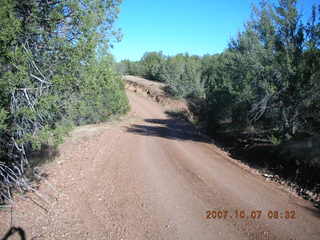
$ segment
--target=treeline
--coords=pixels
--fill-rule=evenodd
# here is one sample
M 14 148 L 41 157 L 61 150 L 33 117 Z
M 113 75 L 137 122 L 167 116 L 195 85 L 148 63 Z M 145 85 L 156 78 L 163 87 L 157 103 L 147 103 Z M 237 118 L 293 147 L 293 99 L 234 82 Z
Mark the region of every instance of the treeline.
M 118 70 L 124 74 L 139 75 L 154 80 L 165 82 L 168 86 L 167 90 L 171 95 L 187 99 L 190 104 L 191 109 L 197 117 L 196 121 L 212 136 L 229 137 L 226 143 L 231 145 L 232 141 L 242 141 L 234 145 L 239 146 L 243 143 L 243 148 L 247 154 L 247 149 L 252 149 L 252 144 L 256 139 L 271 146 L 278 146 L 277 153 L 272 153 L 273 148 L 267 148 L 253 157 L 254 164 L 262 164 L 262 159 L 266 158 L 263 166 L 285 174 L 291 178 L 308 184 L 313 187 L 317 186 L 320 193 L 320 160 L 319 138 L 320 128 L 320 6 L 312 6 L 311 16 L 303 16 L 298 10 L 296 0 L 279 0 L 276 5 L 263 0 L 259 6 L 253 8 L 252 18 L 245 24 L 244 30 L 231 40 L 225 51 L 219 54 L 200 56 L 190 56 L 186 54 L 179 54 L 175 56 L 166 56 L 161 52 L 147 52 L 140 61 L 134 62 L 126 60 L 118 63 Z M 313 136 L 319 136 L 309 141 L 287 147 L 286 143 L 310 138 Z M 243 134 L 240 136 L 240 132 L 247 132 L 251 136 Z M 240 139 L 244 136 L 250 139 Z
M 117 70 L 123 74 L 142 76 L 148 79 L 166 83 L 168 86 L 167 90 L 169 94 L 175 97 L 187 97 L 192 95 L 203 96 L 204 92 L 204 86 L 201 77 L 203 64 L 202 63 L 202 58 L 198 56 L 191 56 L 187 54 L 179 54 L 175 56 L 166 56 L 161 52 L 146 52 L 141 60 L 135 62 L 128 60 L 124 60 L 117 64 Z
M 104 121 L 114 114 L 127 112 L 128 104 L 121 78 L 113 69 L 113 60 L 105 50 L 118 38 L 119 34 L 113 25 L 118 13 L 121 0 L 92 0 L 88 1 L 72 0 L 0 0 L 0 128 L 0 201 L 9 198 L 12 187 L 16 187 L 23 191 L 29 188 L 28 181 L 25 177 L 26 171 L 32 172 L 33 163 L 28 160 L 30 154 L 45 145 L 55 145 L 61 142 L 64 135 L 75 125 Z
M 261 129 L 269 129 L 281 140 L 289 139 L 298 133 L 304 132 L 312 135 L 320 132 L 320 42 L 320 6 L 313 6 L 312 13 L 307 22 L 303 21 L 302 15 L 298 11 L 295 0 L 280 0 L 276 6 L 265 1 L 253 9 L 253 18 L 245 24 L 245 30 L 239 33 L 237 37 L 231 40 L 227 49 L 221 54 L 198 56 L 190 56 L 186 54 L 179 54 L 175 56 L 166 56 L 161 52 L 147 52 L 140 61 L 134 62 L 125 59 L 118 64 L 118 71 L 124 74 L 137 75 L 143 76 L 149 79 L 168 83 L 168 92 L 174 96 L 201 99 L 203 104 L 200 118 L 208 123 L 208 130 L 212 131 L 223 122 L 230 121 L 244 127 L 254 126 Z

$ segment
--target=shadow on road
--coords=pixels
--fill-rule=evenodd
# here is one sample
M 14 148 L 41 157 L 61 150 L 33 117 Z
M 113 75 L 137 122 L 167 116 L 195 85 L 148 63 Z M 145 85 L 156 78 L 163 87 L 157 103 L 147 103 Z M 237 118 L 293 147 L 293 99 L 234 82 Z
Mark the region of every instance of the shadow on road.
M 19 235 L 20 239 L 21 240 L 26 240 L 26 236 L 25 232 L 22 228 L 18 227 L 12 227 L 5 235 L 2 239 L 1 237 L 1 240 L 7 240 L 14 235 L 15 235 L 16 232 Z
M 129 132 L 147 136 L 155 136 L 165 138 L 178 140 L 185 141 L 190 141 L 205 142 L 207 143 L 211 141 L 200 135 L 192 125 L 184 120 L 168 118 L 169 119 L 145 119 L 146 124 L 134 124 L 127 128 L 128 133 Z

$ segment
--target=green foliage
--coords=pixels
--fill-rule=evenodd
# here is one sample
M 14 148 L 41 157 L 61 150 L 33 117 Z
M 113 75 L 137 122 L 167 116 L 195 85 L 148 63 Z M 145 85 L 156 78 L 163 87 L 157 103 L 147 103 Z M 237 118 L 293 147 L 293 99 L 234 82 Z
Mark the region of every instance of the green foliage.
M 1 31 L 0 38 L 0 51 L 1 55 L 5 52 L 6 48 L 11 45 L 14 40 L 16 39 L 16 35 L 20 32 L 21 22 L 14 14 L 14 5 L 15 7 L 14 1 L 6 0 L 1 0 L 0 2 L 1 6 L 0 11 L 0 27 Z
M 121 37 L 118 30 L 114 29 L 113 24 L 119 11 L 120 0 L 93 0 L 89 1 L 69 0 L 64 1 L 6 0 L 0 0 L 0 89 L 0 147 L 1 151 L 0 160 L 16 171 L 20 170 L 18 177 L 26 165 L 28 156 L 32 151 L 40 149 L 42 144 L 56 145 L 60 143 L 64 137 L 74 124 L 93 123 L 107 120 L 111 115 L 127 112 L 128 104 L 121 78 L 113 71 L 114 65 L 112 57 L 104 52 Z M 0 173 L 0 182 L 8 175 Z M 4 193 L 0 187 L 0 196 Z
M 246 149 L 246 158 L 252 153 L 256 161 L 256 153 L 266 156 L 265 166 L 269 166 L 272 171 L 276 169 L 288 176 L 294 176 L 299 169 L 301 182 L 319 180 L 318 168 L 313 167 L 312 159 L 318 159 L 318 151 L 311 151 L 318 142 L 317 136 L 320 132 L 320 5 L 313 6 L 311 16 L 304 16 L 297 10 L 297 0 L 282 0 L 274 1 L 262 0 L 258 6 L 254 6 L 251 19 L 244 25 L 244 30 L 231 40 L 226 50 L 219 54 L 207 55 L 200 57 L 181 54 L 174 56 L 165 56 L 160 52 L 147 52 L 139 62 L 124 61 L 122 66 L 126 74 L 137 75 L 165 83 L 167 92 L 172 96 L 185 98 L 196 122 L 211 133 L 226 139 L 234 144 L 238 149 L 242 149 L 240 138 L 245 138 L 243 149 Z M 255 142 L 270 142 L 276 146 L 254 146 L 248 150 L 247 145 Z M 299 137 L 303 144 L 285 144 L 292 142 Z M 285 154 L 273 150 L 285 148 Z M 306 140 L 309 136 L 314 136 L 312 141 Z M 300 159 L 306 159 L 303 164 Z M 309 17 L 308 22 L 303 21 Z
M 168 84 L 168 91 L 171 95 L 179 97 L 202 96 L 203 92 L 203 88 L 201 80 L 201 62 L 199 57 L 179 54 L 173 57 L 168 58 L 161 70 L 159 76 L 164 82 Z
M 275 136 L 276 135 L 271 135 L 270 138 L 270 142 L 274 145 L 279 145 L 281 143 L 281 139 Z
M 227 89 L 220 89 L 218 90 L 210 91 L 208 95 L 207 96 L 207 104 L 206 119 L 208 123 L 208 128 L 209 132 L 211 132 L 215 130 L 219 125 L 220 124 L 226 121 L 230 121 L 232 116 L 232 108 L 235 96 L 230 93 Z
M 84 78 L 86 80 L 80 89 L 80 96 L 71 96 L 70 100 L 71 100 L 68 111 L 67 111 L 71 119 L 78 124 L 93 123 L 104 121 L 114 114 L 123 113 L 128 110 L 128 104 L 124 90 L 124 86 L 120 76 L 114 73 L 111 68 L 107 58 L 103 58 L 98 61 L 94 60 L 87 68 Z
M 139 62 L 134 62 L 127 60 L 121 61 L 118 65 L 118 69 L 119 73 L 139 76 L 143 76 L 149 79 L 166 83 L 168 87 L 166 89 L 169 94 L 175 97 L 203 96 L 204 92 L 203 82 L 201 80 L 201 60 L 199 57 L 180 54 L 172 57 L 163 56 L 162 52 L 146 52 Z
M 320 104 L 320 48 L 320 11 L 319 6 L 312 7 L 312 15 L 307 23 L 302 22 L 302 15 L 297 11 L 297 0 L 279 0 L 277 4 L 261 1 L 260 6 L 254 6 L 252 17 L 245 25 L 244 30 L 231 40 L 228 47 L 223 53 L 199 57 L 180 54 L 171 57 L 165 56 L 160 52 L 147 52 L 139 62 L 126 61 L 127 69 L 140 67 L 140 71 L 126 71 L 133 75 L 142 75 L 152 80 L 162 81 L 167 84 L 167 91 L 171 96 L 187 98 L 191 101 L 202 102 L 203 106 L 199 106 L 200 119 L 207 121 L 208 129 L 215 129 L 221 122 L 230 121 L 239 126 L 265 130 L 278 130 L 280 140 L 288 139 L 300 132 L 319 133 L 320 127 L 320 118 L 319 114 Z
M 0 111 L 0 133 L 6 129 L 6 125 L 5 121 L 7 120 L 7 114 L 8 114 L 5 110 L 1 108 Z
M 162 52 L 149 52 L 145 53 L 141 60 L 141 63 L 144 69 L 144 75 L 147 79 L 161 81 L 160 74 L 161 69 L 163 64 L 165 60 L 165 57 Z
M 296 1 L 292 0 L 288 1 L 280 0 L 278 6 L 274 6 L 264 1 L 259 8 L 254 8 L 254 17 L 247 23 L 243 32 L 230 42 L 229 47 L 223 54 L 216 56 L 207 56 L 203 58 L 204 66 L 202 76 L 206 82 L 206 97 L 209 104 L 208 114 L 217 114 L 213 109 L 216 105 L 210 103 L 222 102 L 231 104 L 222 108 L 232 109 L 232 122 L 242 122 L 243 126 L 255 125 L 270 129 L 278 129 L 282 139 L 291 137 L 300 131 L 318 132 L 319 117 L 316 111 L 310 112 L 318 108 L 319 96 L 319 80 L 314 77 L 319 75 L 319 25 L 316 8 L 313 8 L 313 15 L 310 22 L 306 24 L 302 23 L 296 7 Z M 220 95 L 215 93 L 216 89 L 224 89 L 234 96 L 233 101 L 229 101 L 228 95 L 222 101 Z M 227 119 L 230 114 L 224 113 Z
M 134 62 L 133 62 L 129 60 L 122 60 L 121 62 L 117 64 L 117 71 L 122 74 L 125 75 L 143 76 L 145 76 L 145 69 L 141 62 L 140 61 Z

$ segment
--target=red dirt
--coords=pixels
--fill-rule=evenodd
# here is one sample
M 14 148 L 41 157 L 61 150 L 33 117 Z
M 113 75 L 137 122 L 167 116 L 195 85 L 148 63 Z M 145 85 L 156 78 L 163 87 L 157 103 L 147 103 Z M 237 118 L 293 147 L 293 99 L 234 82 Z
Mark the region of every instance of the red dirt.
M 47 204 L 32 194 L 26 194 L 44 206 L 47 212 L 29 200 L 21 200 L 19 195 L 13 210 L 13 225 L 22 227 L 26 232 L 28 239 L 181 239 L 258 239 L 320 239 L 320 213 L 308 202 L 291 195 L 274 183 L 270 183 L 233 163 L 226 153 L 193 132 L 186 122 L 169 118 L 164 112 L 164 107 L 142 96 L 128 92 L 132 109 L 129 115 L 119 123 L 94 125 L 78 128 L 60 148 L 60 158 L 44 166 L 44 170 L 48 173 L 50 186 L 44 181 L 38 191 L 49 200 Z M 266 215 L 269 210 L 277 210 L 284 213 L 286 209 L 295 212 L 296 219 L 269 219 Z M 262 211 L 261 218 L 255 220 L 235 218 L 234 210 Z M 0 237 L 10 228 L 10 211 L 1 211 L 0 216 Z M 206 219 L 207 210 L 226 210 L 230 213 L 226 219 Z M 53 194 L 52 186 L 59 193 Z

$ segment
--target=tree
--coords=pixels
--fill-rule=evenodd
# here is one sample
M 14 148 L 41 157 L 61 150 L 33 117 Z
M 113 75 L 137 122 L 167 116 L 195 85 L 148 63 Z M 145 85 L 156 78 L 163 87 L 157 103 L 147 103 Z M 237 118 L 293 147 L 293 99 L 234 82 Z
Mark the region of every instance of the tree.
M 159 81 L 161 80 L 159 74 L 160 76 L 160 70 L 165 60 L 165 57 L 162 52 L 146 52 L 142 58 L 141 60 L 141 64 L 144 66 L 145 72 L 145 77 L 151 80 L 155 80 Z
M 139 61 L 122 60 L 119 64 L 118 62 L 118 70 L 121 74 L 125 74 L 137 76 L 142 76 L 146 75 L 145 70 L 143 64 Z
M 259 7 L 254 7 L 252 19 L 245 26 L 245 30 L 230 42 L 228 49 L 222 54 L 216 57 L 209 58 L 208 56 L 203 58 L 202 78 L 205 80 L 206 98 L 208 109 L 208 115 L 214 117 L 216 122 L 219 118 L 218 106 L 224 106 L 223 114 L 227 119 L 231 113 L 233 121 L 239 121 L 246 125 L 262 125 L 267 128 L 276 129 L 284 140 L 290 138 L 300 131 L 307 131 L 311 133 L 318 130 L 319 117 L 314 110 L 318 109 L 319 91 L 315 91 L 319 85 L 319 22 L 317 8 L 313 7 L 313 13 L 309 23 L 303 24 L 297 9 L 295 0 L 280 0 L 277 5 L 272 5 L 266 1 L 262 1 Z M 220 89 L 224 92 L 221 96 Z M 227 101 L 230 105 L 226 106 Z
M 0 85 L 1 89 L 0 98 L 0 195 L 6 198 L 9 189 L 14 185 L 23 189 L 28 189 L 28 184 L 24 177 L 25 167 L 29 166 L 28 157 L 32 151 L 40 148 L 43 143 L 58 144 L 71 125 L 104 120 L 109 116 L 116 113 L 126 111 L 127 105 L 122 83 L 119 77 L 113 73 L 110 58 L 103 51 L 119 38 L 118 31 L 112 27 L 119 11 L 120 0 L 55 0 L 51 1 L 39 0 L 0 0 L 1 4 L 0 15 L 0 24 L 1 28 L 0 37 Z
M 270 108 L 276 109 L 280 125 L 279 126 L 280 130 L 284 138 L 289 138 L 295 135 L 298 129 L 303 130 L 307 121 L 304 114 L 309 101 L 314 95 L 312 89 L 315 85 L 313 80 L 305 72 L 306 66 L 304 62 L 305 58 L 309 51 L 306 39 L 308 31 L 302 22 L 296 6 L 297 0 L 280 0 L 278 6 L 272 7 L 269 5 L 264 5 L 260 13 L 257 14 L 259 20 L 253 23 L 263 46 L 268 52 L 264 55 L 269 56 L 269 65 L 266 61 L 262 64 L 265 66 L 270 66 L 272 79 L 267 80 L 270 84 L 273 90 L 273 95 L 269 102 Z M 313 37 L 314 28 L 309 32 Z M 311 52 L 316 52 L 316 49 L 312 49 Z M 313 25 L 316 23 L 313 20 Z

